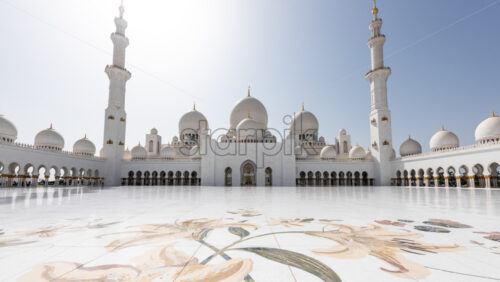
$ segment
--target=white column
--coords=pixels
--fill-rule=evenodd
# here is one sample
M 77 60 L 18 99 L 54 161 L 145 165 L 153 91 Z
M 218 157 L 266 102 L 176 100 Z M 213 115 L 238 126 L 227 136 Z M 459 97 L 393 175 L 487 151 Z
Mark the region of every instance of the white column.
M 484 175 L 485 184 L 485 188 L 491 188 L 491 176 L 489 175 Z

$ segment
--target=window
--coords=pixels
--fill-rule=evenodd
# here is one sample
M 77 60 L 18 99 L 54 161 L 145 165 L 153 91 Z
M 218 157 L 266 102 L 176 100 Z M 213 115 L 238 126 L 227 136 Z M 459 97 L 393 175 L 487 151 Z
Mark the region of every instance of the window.
M 153 141 L 151 140 L 149 141 L 148 150 L 149 152 L 153 152 L 153 146 L 154 148 Z

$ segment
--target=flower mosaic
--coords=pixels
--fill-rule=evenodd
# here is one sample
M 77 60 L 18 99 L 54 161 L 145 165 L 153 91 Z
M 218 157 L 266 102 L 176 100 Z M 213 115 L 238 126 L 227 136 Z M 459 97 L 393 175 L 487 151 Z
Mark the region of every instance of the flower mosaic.
M 425 266 L 409 257 L 415 255 L 422 256 L 465 251 L 467 247 L 456 244 L 435 244 L 422 240 L 424 235 L 417 231 L 430 231 L 429 228 L 437 230 L 446 228 L 473 228 L 455 221 L 432 219 L 422 222 L 429 225 L 414 225 L 416 232 L 403 228 L 408 224 L 413 224 L 413 220 L 375 220 L 375 224 L 360 226 L 341 223 L 336 219 L 292 218 L 293 219 L 267 217 L 254 222 L 251 218 L 265 216 L 256 211 L 242 210 L 227 213 L 250 218 L 240 221 L 228 218 L 201 218 L 178 220 L 171 223 L 155 223 L 124 227 L 117 232 L 105 232 L 107 228 L 119 222 L 92 222 L 84 225 L 43 227 L 34 230 L 14 233 L 19 237 L 10 237 L 0 234 L 0 246 L 16 246 L 16 244 L 29 244 L 28 238 L 44 238 L 53 237 L 65 232 L 78 232 L 97 228 L 105 231 L 96 235 L 96 239 L 107 241 L 104 248 L 111 253 L 121 253 L 127 249 L 140 248 L 142 254 L 128 258 L 128 263 L 91 265 L 84 262 L 64 261 L 56 261 L 39 264 L 19 277 L 18 281 L 218 281 L 258 281 L 251 275 L 255 270 L 255 259 L 265 260 L 292 268 L 299 269 L 324 281 L 342 281 L 342 277 L 337 273 L 332 260 L 361 259 L 372 257 L 380 261 L 379 270 L 391 276 L 412 280 L 425 279 L 436 269 Z M 301 250 L 261 245 L 259 239 L 285 235 L 292 236 L 298 242 L 309 242 L 315 238 L 321 240 L 305 250 Z M 184 241 L 194 243 L 205 250 L 203 257 L 198 251 L 191 255 L 181 248 Z M 500 253 L 498 246 L 488 246 L 478 241 L 470 240 L 471 247 L 475 246 L 496 254 Z M 475 232 L 494 242 L 498 242 L 499 232 Z M 230 239 L 225 244 L 213 236 L 219 236 L 220 232 L 225 232 Z M 315 245 L 320 242 L 324 246 L 319 248 Z

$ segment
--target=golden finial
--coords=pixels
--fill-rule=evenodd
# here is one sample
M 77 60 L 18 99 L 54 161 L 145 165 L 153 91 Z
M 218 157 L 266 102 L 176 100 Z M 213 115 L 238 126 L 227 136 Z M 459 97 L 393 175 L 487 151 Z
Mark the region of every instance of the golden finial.
M 196 103 L 194 101 L 193 106 L 193 110 L 196 111 Z
M 249 84 L 248 91 L 248 97 L 251 97 L 250 93 L 251 91 L 251 87 Z
M 85 132 L 84 139 L 87 139 L 87 136 Z
M 302 103 L 302 111 L 304 111 L 305 110 L 304 103 Z
M 372 14 L 375 16 L 377 16 L 377 15 L 379 11 L 377 7 L 376 6 L 376 0 L 374 0 L 374 6 L 372 10 Z
M 249 111 L 247 117 L 248 118 L 250 119 L 251 118 L 250 113 Z
M 441 131 L 445 131 L 444 125 L 442 125 L 441 130 Z
M 53 129 L 53 124 L 51 122 L 50 125 L 49 129 Z
M 409 135 L 408 138 L 409 141 L 411 139 L 411 135 Z
M 494 110 L 492 110 L 491 118 L 492 117 L 496 117 L 495 114 Z
M 121 0 L 121 4 L 119 8 L 120 16 L 120 18 L 123 18 L 123 15 L 125 11 L 123 4 L 123 0 Z

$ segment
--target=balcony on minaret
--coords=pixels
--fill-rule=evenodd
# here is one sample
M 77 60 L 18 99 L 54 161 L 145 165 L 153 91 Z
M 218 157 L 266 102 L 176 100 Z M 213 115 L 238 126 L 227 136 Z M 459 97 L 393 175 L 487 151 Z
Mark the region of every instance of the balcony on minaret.
M 382 20 L 383 19 L 378 18 L 376 19 L 375 19 L 371 22 L 369 27 L 372 34 L 372 37 L 370 38 L 373 38 L 381 36 L 385 36 L 381 34 Z

